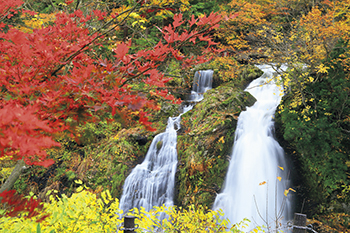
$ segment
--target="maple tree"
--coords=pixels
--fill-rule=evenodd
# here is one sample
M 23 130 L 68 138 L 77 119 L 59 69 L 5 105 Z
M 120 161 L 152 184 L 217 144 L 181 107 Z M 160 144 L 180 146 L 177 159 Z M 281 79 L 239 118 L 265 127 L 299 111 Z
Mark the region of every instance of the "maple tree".
M 7 1 L 0 0 L 0 84 L 1 88 L 0 95 L 1 100 L 0 107 L 1 126 L 0 135 L 0 156 L 9 158 L 18 162 L 19 169 L 23 169 L 24 165 L 37 165 L 47 167 L 55 163 L 47 154 L 45 149 L 60 145 L 55 140 L 55 136 L 65 132 L 70 132 L 73 138 L 75 125 L 96 121 L 106 112 L 110 112 L 114 115 L 119 114 L 126 118 L 136 115 L 135 119 L 149 130 L 154 130 L 148 119 L 150 111 L 159 109 L 157 102 L 159 98 L 179 103 L 167 90 L 165 84 L 172 79 L 164 76 L 159 68 L 165 61 L 174 58 L 185 68 L 208 60 L 208 54 L 216 50 L 210 32 L 218 28 L 221 17 L 215 14 L 193 18 L 188 22 L 183 19 L 181 14 L 174 15 L 172 24 L 158 29 L 163 38 L 153 47 L 136 51 L 129 51 L 133 41 L 119 42 L 109 51 L 114 57 L 101 59 L 98 53 L 104 46 L 106 35 L 118 29 L 130 15 L 132 8 L 118 13 L 109 14 L 109 22 L 104 22 L 107 13 L 97 10 L 84 14 L 80 9 L 70 13 L 60 12 L 50 15 L 44 23 L 32 24 L 30 30 L 7 23 L 16 14 L 24 15 L 30 20 L 41 18 L 39 13 L 21 9 L 22 1 L 17 0 Z M 201 56 L 187 57 L 180 51 L 182 47 L 195 44 L 200 41 L 207 43 Z M 90 22 L 100 22 L 101 28 L 97 30 L 89 30 Z M 0 190 L 10 189 L 14 182 L 19 177 L 20 171 L 10 184 L 5 183 Z M 135 84 L 139 85 L 143 82 L 143 90 L 135 89 Z M 65 1 L 69 5 L 73 1 Z

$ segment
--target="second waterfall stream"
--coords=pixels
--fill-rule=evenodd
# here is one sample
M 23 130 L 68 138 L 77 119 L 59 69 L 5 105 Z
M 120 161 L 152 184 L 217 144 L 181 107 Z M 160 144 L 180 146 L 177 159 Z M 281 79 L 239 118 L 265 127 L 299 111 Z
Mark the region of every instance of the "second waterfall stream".
M 286 198 L 285 193 L 287 179 L 286 162 L 284 152 L 282 148 L 274 138 L 274 115 L 283 95 L 283 85 L 277 85 L 278 80 L 278 76 L 273 68 L 267 65 L 260 65 L 259 68 L 264 72 L 262 76 L 250 83 L 246 90 L 256 98 L 257 100 L 253 106 L 249 107 L 239 115 L 235 136 L 235 140 L 228 170 L 222 191 L 216 198 L 213 208 L 214 210 L 223 209 L 224 217 L 229 219 L 232 224 L 239 223 L 245 218 L 250 220 L 249 226 L 243 230 L 248 231 L 258 226 L 263 226 L 269 232 L 281 227 L 290 216 L 290 207 Z M 287 68 L 282 66 L 283 69 Z
M 176 117 L 169 117 L 166 131 L 157 135 L 153 140 L 143 162 L 135 167 L 125 181 L 123 188 L 123 193 L 120 202 L 120 208 L 126 214 L 130 209 L 144 207 L 147 212 L 155 206 L 162 206 L 163 204 L 167 207 L 173 205 L 174 190 L 175 182 L 175 174 L 178 160 L 177 157 L 177 131 L 180 127 L 181 115 L 193 108 L 192 103 L 188 106 L 184 106 L 183 113 Z M 212 70 L 208 70 L 204 71 L 197 71 L 194 78 L 193 90 L 192 91 L 189 100 L 193 103 L 197 102 L 203 99 L 203 95 L 207 90 L 211 89 L 213 72 Z

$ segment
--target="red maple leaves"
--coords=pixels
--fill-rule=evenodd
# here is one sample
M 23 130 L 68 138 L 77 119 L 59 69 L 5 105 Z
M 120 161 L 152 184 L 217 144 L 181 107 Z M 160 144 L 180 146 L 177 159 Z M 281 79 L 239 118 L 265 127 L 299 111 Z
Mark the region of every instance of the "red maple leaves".
M 6 216 L 12 217 L 16 216 L 21 213 L 27 213 L 22 217 L 26 218 L 30 218 L 35 217 L 41 214 L 42 214 L 43 209 L 43 205 L 40 200 L 41 199 L 37 199 L 37 200 L 32 197 L 28 199 L 24 197 L 21 195 L 17 194 L 15 190 L 11 190 L 9 191 L 5 191 L 1 193 L 0 192 L 1 203 L 6 203 Z M 44 220 L 44 219 L 49 216 L 44 214 L 44 215 L 40 217 L 36 222 L 40 222 Z
M 55 146 L 59 146 L 59 144 L 52 139 L 49 134 L 55 131 L 49 126 L 48 121 L 40 120 L 35 116 L 35 107 L 31 106 L 24 107 L 17 104 L 13 101 L 10 101 L 0 109 L 0 129 L 1 127 L 0 136 L 0 151 L 1 155 L 6 155 L 11 157 L 12 159 L 17 160 L 24 158 L 26 164 L 31 165 L 38 165 L 46 167 L 51 165 L 55 162 L 50 159 L 46 159 L 47 155 L 46 151 L 43 149 Z
M 84 15 L 78 10 L 71 14 L 59 13 L 55 15 L 55 20 L 45 27 L 34 29 L 32 33 L 24 32 L 8 24 L 8 30 L 3 30 L 4 25 L 0 26 L 0 85 L 2 89 L 1 93 L 0 114 L 1 118 L 0 143 L 1 155 L 7 155 L 15 159 L 24 159 L 27 164 L 48 166 L 54 162 L 48 159 L 44 149 L 58 145 L 52 137 L 55 133 L 70 129 L 71 125 L 65 119 L 70 118 L 76 122 L 93 121 L 98 111 L 111 111 L 113 115 L 120 111 L 139 111 L 139 122 L 149 130 L 153 130 L 147 118 L 146 109 L 159 109 L 155 100 L 134 91 L 130 85 L 134 81 L 164 89 L 156 92 L 157 96 L 170 100 L 177 101 L 165 90 L 165 84 L 171 79 L 165 77 L 158 68 L 166 59 L 173 57 L 182 62 L 184 67 L 207 61 L 207 53 L 213 51 L 212 47 L 214 43 L 209 33 L 219 26 L 220 16 L 213 14 L 196 19 L 192 17 L 190 23 L 186 22 L 180 14 L 174 16 L 174 22 L 163 29 L 159 29 L 164 36 L 155 47 L 129 54 L 130 43 L 120 43 L 114 50 L 115 61 L 100 61 L 91 55 L 92 45 L 96 48 L 100 46 L 102 35 L 96 33 L 91 35 L 85 23 L 95 17 L 101 18 L 105 16 L 105 12 L 93 11 L 91 15 Z M 194 44 L 199 41 L 204 41 L 208 43 L 205 52 L 202 56 L 187 58 L 179 50 L 185 45 Z M 5 6 L 0 14 L 5 15 L 22 2 L 12 0 L 10 5 L 0 1 Z
M 86 23 L 93 19 L 103 20 L 107 13 L 96 10 L 85 16 L 80 9 L 69 15 L 63 12 L 57 13 L 54 20 L 46 25 L 29 33 L 22 31 L 11 25 L 6 25 L 3 21 L 15 14 L 19 13 L 18 8 L 23 2 L 18 0 L 0 0 L 0 146 L 0 156 L 8 156 L 15 160 L 24 160 L 26 164 L 48 167 L 55 162 L 47 156 L 45 149 L 60 145 L 55 140 L 55 134 L 68 130 L 72 131 L 77 123 L 82 122 L 94 121 L 100 112 L 109 110 L 112 114 L 138 112 L 139 123 L 144 125 L 149 130 L 154 130 L 149 122 L 147 111 L 151 109 L 160 109 L 154 97 L 155 96 L 179 103 L 166 89 L 165 84 L 172 79 L 164 76 L 159 67 L 168 59 L 175 58 L 185 67 L 208 61 L 208 53 L 215 51 L 211 31 L 218 27 L 221 19 L 220 15 L 212 14 L 195 19 L 193 16 L 189 23 L 179 14 L 174 16 L 174 23 L 160 30 L 162 37 L 158 44 L 152 48 L 130 53 L 131 40 L 127 43 L 120 43 L 114 50 L 114 60 L 98 60 L 94 54 L 102 45 L 104 36 L 96 32 L 91 34 Z M 35 216 L 42 207 L 35 199 L 25 200 L 11 191 L 6 191 L 0 194 L 3 203 L 8 203 L 10 209 L 7 215 L 14 216 L 20 212 L 28 211 L 27 217 Z M 184 46 L 190 46 L 201 41 L 207 43 L 201 56 L 187 57 L 179 51 Z M 143 83 L 154 90 L 151 95 L 133 90 L 133 83 Z M 35 12 L 22 11 L 22 12 L 34 16 Z M 114 21 L 119 18 L 114 16 Z M 73 3 L 67 0 L 67 4 Z

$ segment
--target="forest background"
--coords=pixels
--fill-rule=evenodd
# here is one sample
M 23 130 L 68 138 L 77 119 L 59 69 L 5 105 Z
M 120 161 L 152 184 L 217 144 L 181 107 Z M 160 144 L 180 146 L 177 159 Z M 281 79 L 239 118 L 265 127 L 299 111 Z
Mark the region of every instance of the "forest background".
M 198 104 L 191 113 L 184 116 L 178 141 L 179 165 L 177 176 L 177 206 L 188 210 L 173 210 L 180 226 L 180 213 L 199 211 L 197 218 L 211 219 L 206 214 L 222 185 L 234 136 L 235 124 L 239 113 L 252 99 L 242 91 L 248 82 L 259 75 L 259 71 L 251 65 L 259 63 L 287 64 L 289 69 L 281 75 L 286 93 L 276 115 L 276 136 L 290 158 L 293 168 L 291 175 L 298 205 L 296 211 L 307 213 L 319 225 L 327 225 L 323 231 L 346 231 L 350 228 L 349 139 L 350 130 L 349 103 L 349 13 L 350 1 L 284 0 L 180 1 L 165 1 L 158 0 L 142 1 L 94 1 L 66 0 L 38 1 L 0 0 L 0 102 L 1 129 L 0 134 L 1 164 L 2 229 L 18 227 L 14 222 L 31 221 L 34 228 L 58 230 L 57 221 L 66 217 L 57 215 L 60 209 L 72 209 L 72 213 L 59 227 L 72 230 L 83 227 L 83 221 L 78 221 L 82 213 L 74 210 L 101 205 L 101 209 L 92 211 L 100 224 L 111 227 L 106 219 L 116 212 L 116 206 L 108 204 L 120 197 L 124 180 L 134 166 L 141 162 L 153 137 L 165 129 L 167 118 L 178 114 L 178 105 L 190 91 L 195 70 L 214 69 L 214 88 L 202 104 Z M 84 200 L 91 205 L 83 206 L 73 198 Z M 93 220 L 87 221 L 90 228 Z

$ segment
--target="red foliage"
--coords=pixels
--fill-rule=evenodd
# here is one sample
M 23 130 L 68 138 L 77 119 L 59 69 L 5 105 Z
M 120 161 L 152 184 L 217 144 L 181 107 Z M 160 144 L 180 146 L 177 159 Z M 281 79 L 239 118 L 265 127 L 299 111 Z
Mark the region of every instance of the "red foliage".
M 68 5 L 72 4 L 74 1 L 75 0 L 67 0 L 64 2 Z
M 48 159 L 46 159 L 47 155 L 44 149 L 54 146 L 60 146 L 57 142 L 53 141 L 52 138 L 42 132 L 51 133 L 55 131 L 48 125 L 48 121 L 39 120 L 35 115 L 35 107 L 32 106 L 22 107 L 11 101 L 10 101 L 0 109 L 0 129 L 1 127 L 0 136 L 0 155 L 5 155 L 10 156 L 17 161 L 24 157 L 26 164 L 33 165 L 40 165 L 46 167 L 52 165 L 55 161 Z M 34 158 L 39 157 L 39 161 Z
M 173 24 L 160 30 L 164 37 L 155 47 L 145 50 L 141 50 L 133 54 L 128 52 L 132 42 L 119 44 L 114 51 L 115 62 L 98 60 L 92 53 L 92 47 L 97 48 L 103 36 L 97 32 L 90 35 L 86 22 L 95 18 L 102 20 L 107 13 L 96 10 L 90 15 L 85 15 L 79 10 L 69 15 L 63 12 L 55 14 L 55 20 L 45 27 L 34 29 L 32 33 L 24 32 L 10 25 L 6 25 L 2 21 L 16 13 L 18 7 L 24 2 L 17 0 L 0 0 L 0 144 L 0 156 L 9 156 L 14 160 L 24 159 L 26 164 L 48 167 L 54 163 L 53 159 L 49 159 L 45 149 L 59 145 L 54 139 L 55 134 L 68 130 L 73 130 L 75 125 L 80 122 L 94 121 L 101 110 L 110 111 L 113 115 L 118 112 L 124 114 L 133 111 L 138 111 L 139 123 L 143 124 L 148 130 L 153 130 L 147 116 L 147 109 L 160 109 L 156 101 L 145 94 L 133 91 L 130 82 L 142 82 L 156 89 L 160 87 L 161 91 L 157 90 L 152 94 L 179 103 L 165 88 L 165 84 L 171 79 L 165 77 L 158 69 L 165 59 L 173 57 L 182 62 L 184 67 L 208 61 L 207 54 L 212 51 L 213 42 L 209 33 L 219 26 L 220 16 L 213 14 L 196 19 L 192 17 L 190 23 L 184 21 L 181 14 L 175 15 Z M 28 212 L 27 217 L 37 216 L 43 208 L 39 200 L 27 199 L 11 190 L 1 193 L 2 203 L 7 203 L 8 209 L 7 216 L 15 216 L 21 212 Z M 186 58 L 180 51 L 182 46 L 197 42 L 205 40 L 208 44 L 202 56 Z M 22 11 L 33 16 L 36 12 Z M 68 118 L 73 119 L 73 123 L 66 122 Z M 181 28 L 186 23 L 188 30 Z M 74 1 L 66 0 L 66 4 L 70 4 Z
M 0 20 L 1 20 L 5 17 L 10 18 L 14 15 L 11 13 L 16 13 L 16 8 L 23 4 L 23 1 L 21 0 L 9 0 L 11 1 L 5 0 L 0 0 Z
M 139 111 L 139 122 L 149 130 L 153 130 L 147 116 L 147 109 L 159 109 L 157 102 L 152 98 L 148 100 L 148 95 L 134 92 L 129 84 L 134 80 L 155 87 L 165 88 L 165 84 L 170 80 L 161 73 L 158 68 L 166 58 L 173 57 L 182 62 L 184 67 L 207 61 L 207 54 L 212 51 L 213 42 L 209 32 L 217 27 L 221 17 L 213 14 L 196 19 L 192 18 L 189 24 L 190 30 L 183 29 L 188 23 L 183 20 L 181 14 L 175 15 L 173 23 L 161 30 L 165 44 L 160 40 L 156 46 L 145 50 L 141 50 L 134 54 L 128 53 L 131 42 L 119 44 L 114 50 L 115 62 L 98 60 L 91 53 L 92 47 L 98 47 L 102 35 L 95 33 L 91 35 L 87 27 L 86 22 L 96 17 L 100 20 L 107 14 L 95 9 L 91 15 L 83 15 L 79 9 L 70 15 L 61 12 L 55 15 L 55 21 L 46 26 L 39 29 L 34 29 L 32 33 L 26 33 L 8 24 L 8 30 L 3 30 L 4 24 L 0 25 L 0 88 L 0 120 L 0 156 L 8 155 L 17 160 L 24 158 L 26 164 L 48 166 L 54 162 L 48 158 L 44 149 L 60 145 L 54 141 L 53 135 L 66 130 L 72 130 L 75 125 L 80 122 L 94 121 L 100 110 L 109 111 L 114 115 L 119 112 Z M 208 45 L 202 56 L 187 58 L 180 51 L 181 47 L 186 44 L 196 43 L 196 41 L 207 41 Z M 13 0 L 4 2 L 0 0 L 0 15 L 5 15 L 20 5 L 21 1 Z M 159 97 L 178 102 L 166 89 L 156 93 Z M 66 118 L 74 119 L 74 123 L 67 123 Z
M 32 196 L 29 200 L 21 195 L 17 194 L 15 190 L 11 190 L 9 191 L 5 191 L 1 193 L 0 192 L 1 203 L 6 204 L 7 204 L 6 207 L 7 211 L 5 215 L 9 217 L 13 217 L 17 216 L 22 213 L 28 213 L 23 217 L 26 218 L 30 218 L 35 217 L 43 213 L 43 205 L 40 200 L 41 199 L 35 200 Z M 36 222 L 40 222 L 44 220 L 49 215 L 42 215 Z

